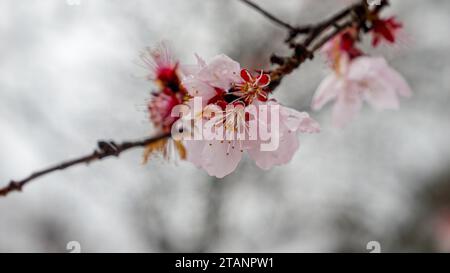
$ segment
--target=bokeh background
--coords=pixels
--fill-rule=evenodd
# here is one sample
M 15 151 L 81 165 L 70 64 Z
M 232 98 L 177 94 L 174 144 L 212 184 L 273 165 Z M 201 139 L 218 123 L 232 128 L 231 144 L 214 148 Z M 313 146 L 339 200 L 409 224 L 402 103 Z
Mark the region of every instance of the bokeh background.
M 142 150 L 133 150 L 122 155 L 120 159 L 111 159 L 49 175 L 27 186 L 24 192 L 0 199 L 0 252 L 65 252 L 68 241 L 79 241 L 83 252 L 334 252 L 367 252 L 367 242 L 378 241 L 383 252 L 450 252 L 450 93 L 450 37 L 448 33 L 450 0 L 392 0 L 392 7 L 385 14 L 397 14 L 406 27 L 399 46 L 370 51 L 372 55 L 383 54 L 407 79 L 416 93 L 411 99 L 403 100 L 400 111 L 375 112 L 367 107 L 347 129 L 339 130 L 331 128 L 329 108 L 313 115 L 323 126 L 322 134 L 301 137 L 301 147 L 290 164 L 267 171 L 260 170 L 246 158 L 234 173 L 221 180 L 215 179 L 186 162 L 169 163 L 155 157 L 148 165 L 141 165 Z M 225 53 L 250 68 L 267 68 L 270 53 L 287 53 L 284 43 L 285 32 L 237 0 L 129 0 L 68 0 L 24 1 L 0 0 L 0 186 L 6 185 L 10 179 L 18 179 L 41 167 L 92 151 L 98 139 L 134 139 L 151 135 L 154 131 L 147 119 L 145 108 L 152 86 L 143 76 L 147 73 L 139 64 L 139 52 L 146 46 L 167 39 L 180 60 L 186 63 L 194 62 L 193 53 L 209 58 L 219 53 Z M 317 58 L 287 77 L 274 96 L 286 105 L 299 110 L 307 110 L 315 88 L 328 72 L 323 59 Z M 341 0 L 259 0 L 260 4 L 291 23 L 299 24 L 316 22 L 352 1 Z

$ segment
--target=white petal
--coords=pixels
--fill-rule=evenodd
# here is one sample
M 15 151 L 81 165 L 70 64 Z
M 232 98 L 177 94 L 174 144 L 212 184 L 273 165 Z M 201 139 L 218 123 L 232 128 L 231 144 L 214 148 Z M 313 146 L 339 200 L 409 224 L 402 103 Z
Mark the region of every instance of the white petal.
M 204 146 L 201 158 L 202 163 L 202 167 L 206 170 L 209 175 L 214 176 L 221 178 L 231 173 L 235 170 L 239 163 L 242 157 L 242 153 L 238 141 L 231 141 L 231 143 L 225 140 L 224 142 L 218 141 L 210 141 Z
M 368 83 L 366 88 L 364 88 L 363 95 L 364 99 L 373 107 L 377 110 L 390 109 L 394 110 L 399 108 L 399 102 L 397 94 L 394 88 L 387 83 L 387 82 L 380 78 L 374 79 Z
M 213 59 L 208 63 L 198 74 L 199 79 L 208 83 L 215 87 L 221 88 L 226 90 L 230 88 L 232 83 L 241 81 L 239 76 L 240 70 L 240 64 L 223 54 L 211 58 Z
M 360 110 L 362 105 L 362 98 L 358 95 L 357 90 L 359 87 L 354 84 L 349 84 L 347 89 L 345 93 L 341 93 L 338 97 L 333 109 L 332 117 L 333 121 L 333 125 L 336 127 L 341 128 L 348 124 Z
M 195 140 L 188 140 L 183 142 L 184 145 L 186 150 L 186 160 L 194 164 L 195 166 L 200 167 L 202 166 L 202 153 L 206 143 L 205 141 Z
M 339 90 L 340 82 L 339 84 L 339 79 L 336 74 L 333 73 L 325 78 L 321 83 L 315 92 L 312 104 L 312 109 L 315 110 L 320 110 L 325 104 L 334 99 L 335 99 L 338 94 Z
M 303 133 L 319 133 L 320 131 L 320 126 L 318 122 L 317 122 L 309 116 L 309 114 L 305 112 L 302 112 L 302 119 L 299 127 L 299 131 Z
M 384 58 L 380 57 L 373 57 L 363 56 L 355 59 L 351 62 L 348 70 L 347 79 L 353 81 L 364 81 L 369 78 L 378 77 L 379 75 L 379 71 L 381 71 L 388 66 Z
M 278 165 L 282 165 L 290 162 L 299 147 L 299 143 L 297 133 L 293 132 L 285 134 L 281 137 L 279 145 L 277 150 L 273 151 L 262 151 L 258 142 L 255 142 L 251 149 L 248 150 L 249 155 L 255 162 L 257 166 L 264 170 L 268 170 L 274 166 Z
M 398 93 L 400 95 L 406 97 L 410 97 L 412 94 L 411 88 L 404 78 L 397 71 L 390 67 L 388 67 L 384 69 L 386 70 L 381 71 L 383 78 L 393 86 Z
M 351 68 L 348 77 L 351 80 L 379 80 L 384 81 L 385 85 L 393 89 L 397 93 L 404 97 L 408 97 L 412 95 L 412 92 L 410 87 L 403 77 L 395 70 L 391 67 L 389 65 L 383 57 L 359 57 L 352 62 Z
M 216 95 L 216 93 L 215 89 L 211 86 L 205 83 L 194 77 L 187 77 L 189 78 L 185 78 L 182 82 L 183 85 L 191 96 L 197 97 L 198 96 L 202 97 L 202 101 L 203 105 L 207 104 L 207 103 L 210 99 Z

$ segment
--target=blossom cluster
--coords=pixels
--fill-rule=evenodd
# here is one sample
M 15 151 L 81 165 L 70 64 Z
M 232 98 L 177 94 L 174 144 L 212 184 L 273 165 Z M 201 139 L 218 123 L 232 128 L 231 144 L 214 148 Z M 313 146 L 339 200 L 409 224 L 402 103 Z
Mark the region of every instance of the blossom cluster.
M 332 113 L 334 127 L 345 127 L 360 110 L 364 100 L 376 110 L 393 109 L 399 109 L 399 96 L 408 97 L 412 94 L 410 87 L 401 75 L 388 65 L 387 61 L 382 57 L 375 57 L 367 55 L 357 46 L 359 30 L 355 27 L 349 27 L 323 46 L 322 51 L 326 56 L 333 71 L 330 75 L 323 80 L 315 93 L 312 104 L 312 109 L 319 110 L 330 101 L 335 101 Z M 391 44 L 395 43 L 398 30 L 403 26 L 393 17 L 384 20 L 377 17 L 372 20 L 371 32 L 373 37 L 372 44 L 376 48 L 382 41 Z
M 267 170 L 275 166 L 288 163 L 293 157 L 299 146 L 298 134 L 320 132 L 320 125 L 306 113 L 284 106 L 272 97 L 270 73 L 262 70 L 249 70 L 241 67 L 239 63 L 224 54 L 218 55 L 207 61 L 197 55 L 195 64 L 188 65 L 177 62 L 164 43 L 146 50 L 141 57 L 150 70 L 148 79 L 156 83 L 156 87 L 148 104 L 151 122 L 162 132 L 170 133 L 179 153 L 183 154 L 183 158 L 206 171 L 209 175 L 221 178 L 233 172 L 245 153 L 262 169 Z M 365 101 L 376 109 L 397 109 L 399 105 L 399 96 L 409 97 L 412 91 L 401 75 L 388 65 L 384 58 L 367 56 L 357 45 L 359 41 L 359 29 L 355 26 L 344 30 L 323 46 L 322 51 L 330 64 L 333 72 L 319 85 L 312 102 L 312 110 L 319 110 L 330 101 L 335 101 L 333 112 L 333 124 L 337 127 L 343 127 L 356 115 Z M 403 26 L 394 18 L 382 19 L 375 15 L 370 22 L 374 48 L 384 42 L 392 44 L 396 42 L 397 31 Z M 148 151 L 153 151 L 156 147 L 150 147 Z

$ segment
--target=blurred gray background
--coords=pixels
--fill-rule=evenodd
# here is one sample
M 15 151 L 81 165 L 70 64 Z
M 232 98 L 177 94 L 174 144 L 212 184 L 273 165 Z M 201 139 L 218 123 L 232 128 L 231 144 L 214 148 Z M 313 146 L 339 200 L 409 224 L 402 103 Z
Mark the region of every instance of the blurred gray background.
M 449 50 L 450 0 L 393 0 L 393 6 L 385 14 L 397 14 L 406 26 L 400 46 L 369 51 L 374 55 L 383 54 L 407 79 L 416 93 L 411 99 L 403 100 L 400 111 L 376 112 L 366 107 L 360 116 L 345 130 L 332 129 L 329 108 L 313 115 L 323 126 L 321 135 L 302 136 L 300 149 L 290 164 L 264 172 L 246 158 L 234 173 L 222 180 L 214 179 L 185 161 L 175 165 L 155 158 L 147 165 L 141 165 L 142 150 L 134 150 L 114 159 L 74 168 L 47 176 L 27 186 L 23 193 L 14 193 L 0 200 L 0 252 L 67 252 L 66 245 L 69 241 L 79 241 L 83 252 L 181 252 L 227 251 L 232 252 L 368 252 L 366 246 L 369 241 L 379 241 L 382 251 L 450 251 L 450 122 L 450 61 Z M 92 151 L 98 139 L 133 139 L 151 135 L 154 131 L 147 119 L 145 104 L 153 86 L 142 77 L 147 73 L 137 63 L 140 50 L 163 39 L 168 40 L 181 62 L 194 63 L 194 52 L 208 58 L 223 52 L 250 68 L 267 68 L 270 54 L 288 52 L 283 43 L 285 32 L 237 0 L 129 0 L 68 0 L 24 1 L 0 0 L 0 185 L 6 185 L 10 179 L 18 179 L 41 167 Z M 285 104 L 298 110 L 307 108 L 316 87 L 328 72 L 323 59 L 317 58 L 287 77 L 274 96 Z M 279 1 L 261 0 L 257 2 L 291 23 L 299 24 L 316 22 L 350 2 L 343 0 L 287 0 Z

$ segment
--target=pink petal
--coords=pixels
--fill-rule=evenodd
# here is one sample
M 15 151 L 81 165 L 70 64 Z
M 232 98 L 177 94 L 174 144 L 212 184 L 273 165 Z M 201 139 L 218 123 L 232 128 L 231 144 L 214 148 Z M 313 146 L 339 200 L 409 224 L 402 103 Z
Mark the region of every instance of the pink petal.
M 209 141 L 205 146 L 202 153 L 201 158 L 202 164 L 202 168 L 205 169 L 210 176 L 215 176 L 221 178 L 231 173 L 235 170 L 239 163 L 242 157 L 241 149 L 237 141 L 233 141 L 229 142 L 225 140 L 224 142 L 218 141 Z
M 367 88 L 364 89 L 363 94 L 365 100 L 373 107 L 377 110 L 390 109 L 394 109 L 394 110 L 399 108 L 399 102 L 397 94 L 395 90 L 383 79 L 379 78 L 373 80 L 369 82 Z
M 230 88 L 232 83 L 239 82 L 241 77 L 239 76 L 240 70 L 240 64 L 236 62 L 227 56 L 222 54 L 214 57 L 212 59 L 204 68 L 200 70 L 197 76 L 199 79 L 213 86 L 226 90 Z
M 299 112 L 288 107 L 280 106 L 280 114 L 279 129 L 280 136 L 278 149 L 274 151 L 261 151 L 261 141 L 250 141 L 250 147 L 248 150 L 250 157 L 255 160 L 256 164 L 262 169 L 267 170 L 274 166 L 288 163 L 292 158 L 296 152 L 299 146 L 298 136 L 298 132 L 303 132 L 314 133 L 320 131 L 319 125 L 304 112 Z M 262 120 L 264 123 L 259 125 L 270 127 L 271 120 Z M 277 101 L 271 101 L 266 104 L 273 105 L 277 105 Z
M 184 146 L 186 150 L 186 160 L 192 163 L 197 167 L 201 167 L 202 165 L 202 154 L 203 150 L 205 147 L 206 143 L 205 141 L 193 140 L 188 140 L 183 142 Z
M 347 78 L 348 80 L 357 82 L 364 81 L 369 78 L 377 77 L 378 71 L 388 66 L 384 58 L 370 57 L 366 56 L 362 56 L 355 59 L 351 62 L 348 69 Z
M 293 109 L 286 107 L 280 106 L 280 121 L 284 127 L 285 126 L 288 130 L 293 131 L 297 131 L 304 117 L 303 114 Z
M 182 74 L 185 77 L 191 76 L 197 74 L 200 70 L 201 69 L 198 65 L 188 64 L 180 64 L 179 67 Z
M 392 68 L 391 68 L 383 57 L 362 57 L 355 59 L 351 66 L 348 76 L 349 79 L 357 81 L 364 81 L 369 83 L 374 82 L 381 82 L 384 84 L 384 88 L 390 89 L 402 96 L 408 97 L 412 95 L 412 92 L 408 84 L 400 74 Z
M 278 149 L 275 151 L 261 151 L 260 147 L 259 142 L 255 141 L 255 142 L 251 149 L 248 150 L 249 155 L 255 162 L 257 166 L 264 170 L 268 170 L 274 166 L 278 165 L 282 165 L 290 162 L 297 150 L 299 145 L 298 137 L 296 133 L 288 133 L 281 137 Z
M 188 78 L 183 79 L 182 84 L 186 89 L 191 96 L 198 96 L 202 97 L 202 101 L 204 105 L 205 104 L 212 98 L 216 95 L 216 91 L 215 91 L 214 87 L 211 86 L 205 83 L 194 77 L 188 77 Z
M 386 81 L 390 82 L 395 89 L 398 93 L 400 95 L 405 97 L 409 97 L 412 96 L 412 92 L 410 87 L 406 80 L 402 77 L 400 73 L 389 67 L 388 67 L 381 71 L 382 75 L 386 80 Z
M 362 104 L 362 100 L 357 93 L 359 87 L 354 84 L 349 84 L 349 90 L 347 91 L 352 94 L 345 93 L 341 93 L 338 98 L 333 108 L 332 117 L 333 121 L 333 125 L 336 127 L 341 128 L 348 124 L 356 115 L 360 111 Z
M 197 64 L 193 64 L 189 65 L 183 64 L 180 65 L 180 69 L 182 73 L 185 77 L 197 75 L 202 68 L 206 66 L 206 63 L 199 55 L 195 54 L 196 60 L 197 60 Z
M 207 65 L 204 59 L 202 58 L 197 54 L 195 54 L 196 59 L 197 61 L 197 65 L 200 67 L 205 67 Z
M 300 132 L 305 133 L 319 133 L 321 129 L 320 128 L 320 124 L 310 117 L 309 116 L 306 112 L 302 112 L 303 117 L 300 124 L 299 129 Z
M 334 74 L 330 75 L 323 80 L 316 91 L 314 95 L 313 101 L 311 106 L 313 110 L 320 110 L 325 104 L 334 99 L 335 99 L 338 94 L 340 85 L 341 85 L 337 76 L 333 73 Z

